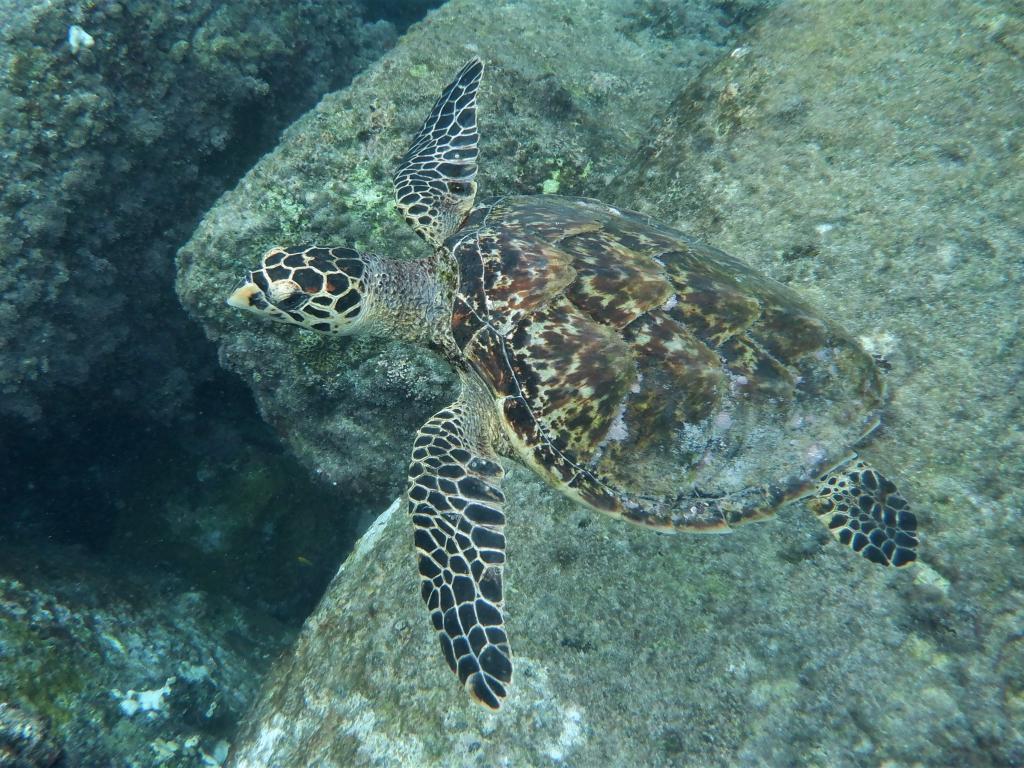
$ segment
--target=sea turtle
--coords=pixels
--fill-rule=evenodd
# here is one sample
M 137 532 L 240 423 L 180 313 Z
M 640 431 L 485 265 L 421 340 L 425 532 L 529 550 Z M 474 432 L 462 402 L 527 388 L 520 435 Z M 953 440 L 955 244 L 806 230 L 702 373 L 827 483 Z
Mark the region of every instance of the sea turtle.
M 851 449 L 876 429 L 886 389 L 876 361 L 853 338 L 786 287 L 753 270 L 741 261 L 644 216 L 590 199 L 550 196 L 505 196 L 475 203 L 478 148 L 476 99 L 484 64 L 473 58 L 444 90 L 393 175 L 397 206 L 407 222 L 434 250 L 421 260 L 393 260 L 343 247 L 274 247 L 231 294 L 229 304 L 282 322 L 338 336 L 369 332 L 419 341 L 446 359 L 460 375 L 461 395 L 427 421 L 415 437 L 408 472 L 408 509 L 414 525 L 422 592 L 445 657 L 473 698 L 491 708 L 499 708 L 512 680 L 512 657 L 503 621 L 504 509 L 502 456 L 519 460 L 569 497 L 593 509 L 659 530 L 725 532 L 738 524 L 766 518 L 787 502 L 804 498 L 834 537 L 874 563 L 899 567 L 915 560 L 916 519 L 892 482 L 859 459 Z

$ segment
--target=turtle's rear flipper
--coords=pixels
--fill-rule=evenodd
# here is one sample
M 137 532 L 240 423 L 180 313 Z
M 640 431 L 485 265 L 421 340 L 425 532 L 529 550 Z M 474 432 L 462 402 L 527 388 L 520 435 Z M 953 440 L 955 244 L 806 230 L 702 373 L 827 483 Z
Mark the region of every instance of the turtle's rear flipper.
M 915 560 L 918 542 L 916 516 L 909 510 L 909 505 L 893 483 L 863 461 L 857 460 L 821 476 L 815 495 L 808 500 L 812 510 L 838 541 L 847 545 L 872 562 L 898 567 L 907 566 Z

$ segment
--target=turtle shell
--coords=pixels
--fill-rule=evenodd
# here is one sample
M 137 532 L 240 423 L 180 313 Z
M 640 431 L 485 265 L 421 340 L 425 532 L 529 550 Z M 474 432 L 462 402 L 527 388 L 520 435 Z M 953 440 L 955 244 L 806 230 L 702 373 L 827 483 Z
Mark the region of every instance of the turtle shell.
M 459 267 L 459 287 L 452 318 L 453 335 L 467 362 L 490 388 L 511 443 L 521 458 L 554 483 L 599 508 L 617 510 L 617 497 L 725 496 L 766 484 L 784 489 L 778 500 L 798 496 L 817 475 L 849 456 L 853 446 L 878 423 L 885 387 L 873 359 L 845 332 L 819 314 L 790 289 L 762 275 L 735 258 L 640 215 L 591 200 L 550 196 L 523 196 L 486 201 L 473 210 L 464 228 L 446 242 Z

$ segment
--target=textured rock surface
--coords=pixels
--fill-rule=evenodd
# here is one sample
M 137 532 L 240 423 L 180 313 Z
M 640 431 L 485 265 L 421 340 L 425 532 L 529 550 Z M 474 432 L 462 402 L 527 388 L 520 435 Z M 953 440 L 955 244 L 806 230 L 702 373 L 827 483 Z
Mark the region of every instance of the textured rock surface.
M 211 210 L 179 256 L 179 292 L 183 302 L 220 345 L 223 362 L 249 380 L 266 417 L 304 461 L 378 509 L 401 489 L 412 431 L 452 395 L 451 373 L 428 354 L 397 345 L 384 348 L 364 341 L 348 343 L 266 327 L 227 309 L 223 300 L 237 279 L 270 245 L 307 242 L 346 243 L 391 254 L 424 255 L 424 247 L 395 214 L 390 179 L 395 164 L 447 78 L 476 52 L 488 61 L 480 116 L 484 130 L 482 194 L 557 189 L 563 193 L 593 193 L 626 168 L 624 149 L 639 146 L 651 115 L 692 79 L 706 61 L 720 54 L 761 4 L 732 2 L 730 16 L 713 4 L 695 4 L 684 20 L 666 4 L 605 2 L 539 2 L 497 5 L 459 0 L 447 4 L 404 38 L 401 46 L 358 78 L 352 88 L 331 95 L 289 129 L 277 150 L 268 156 Z M 652 18 L 643 11 L 664 5 L 664 13 Z
M 44 720 L 30 715 L 5 703 L 0 703 L 0 765 L 4 768 L 50 768 L 61 758 L 62 750 L 51 739 L 48 725 Z
M 307 3 L 134 0 L 89 2 L 1 0 L 0 16 L 0 328 L 0 530 L 8 542 L 30 547 L 38 540 L 73 542 L 97 553 L 121 549 L 170 566 L 216 591 L 218 579 L 236 597 L 295 619 L 306 614 L 349 545 L 348 528 L 337 519 L 345 500 L 307 482 L 306 471 L 286 460 L 242 384 L 216 364 L 216 350 L 182 311 L 173 287 L 174 251 L 187 239 L 202 211 L 274 142 L 283 127 L 390 45 L 413 14 L 424 14 L 431 0 L 407 4 L 399 21 L 384 20 L 397 6 L 358 2 Z M 283 497 L 310 510 L 304 527 L 281 530 L 275 521 L 294 512 L 279 502 Z
M 660 536 L 597 517 L 557 497 L 520 468 L 509 476 L 507 622 L 517 662 L 516 691 L 497 717 L 471 704 L 443 664 L 419 601 L 407 520 L 400 507 L 381 518 L 346 563 L 288 659 L 274 673 L 233 758 L 235 766 L 689 765 L 998 766 L 1024 763 L 1024 661 L 1021 564 L 1020 306 L 1022 234 L 1015 220 L 1023 197 L 1021 165 L 1020 18 L 1012 5 L 905 2 L 886 4 L 836 3 L 792 2 L 768 15 L 735 52 L 679 97 L 628 175 L 608 189 L 609 200 L 642 207 L 705 236 L 804 291 L 892 361 L 893 416 L 865 454 L 893 471 L 917 506 L 926 533 L 922 564 L 908 573 L 872 568 L 840 549 L 798 507 L 777 521 L 716 538 Z M 324 110 L 299 123 L 279 152 L 311 157 Z M 496 67 L 483 103 L 498 103 L 507 84 Z M 589 124 L 563 129 L 561 141 L 590 142 Z M 492 154 L 485 154 L 484 178 L 494 179 Z M 394 56 L 414 56 L 416 38 Z M 225 338 L 228 356 L 242 341 Z
M 100 570 L 70 549 L 52 547 L 27 558 L 22 549 L 0 547 L 0 765 L 13 768 L 49 767 L 56 753 L 63 752 L 62 767 L 159 766 L 190 768 L 204 764 L 204 756 L 222 761 L 239 719 L 254 699 L 262 671 L 290 636 L 282 626 L 165 577 L 157 577 L 136 567 L 129 581 Z
M 0 119 L 5 145 L 0 157 L 0 239 L 4 244 L 0 261 L 0 418 L 36 421 L 59 412 L 67 388 L 86 385 L 122 402 L 132 400 L 169 414 L 189 398 L 189 379 L 208 357 L 191 347 L 197 335 L 184 324 L 170 321 L 177 309 L 170 289 L 174 252 L 202 210 L 253 158 L 293 116 L 312 105 L 320 93 L 341 85 L 395 38 L 388 24 L 365 25 L 359 3 L 192 2 L 178 3 L 133 0 L 80 3 L 65 1 L 4 4 L 0 43 Z

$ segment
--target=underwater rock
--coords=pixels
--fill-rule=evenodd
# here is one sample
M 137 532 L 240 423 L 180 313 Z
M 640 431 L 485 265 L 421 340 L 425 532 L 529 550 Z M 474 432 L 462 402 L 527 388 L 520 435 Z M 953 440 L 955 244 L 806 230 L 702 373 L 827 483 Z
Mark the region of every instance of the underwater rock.
M 258 613 L 242 610 L 226 601 L 192 589 L 181 582 L 134 567 L 129 576 L 93 564 L 72 550 L 50 546 L 30 555 L 6 546 L 0 548 L 0 765 L 4 768 L 49 768 L 63 751 L 62 766 L 148 765 L 191 768 L 216 755 L 222 763 L 240 717 L 253 702 L 264 669 L 294 635 L 283 626 Z
M 61 750 L 50 739 L 46 722 L 0 701 L 0 768 L 51 768 L 61 756 Z
M 236 768 L 322 766 L 752 765 L 1014 765 L 1024 762 L 1021 545 L 1022 477 L 1019 385 L 1022 234 L 1013 221 L 1024 193 L 1020 161 L 1020 55 L 992 29 L 1018 28 L 1015 6 L 911 2 L 821 4 L 793 1 L 767 14 L 729 57 L 680 90 L 665 121 L 650 125 L 644 147 L 603 198 L 646 210 L 699 234 L 801 290 L 891 361 L 892 417 L 865 454 L 885 458 L 919 511 L 924 535 L 922 562 L 908 573 L 869 568 L 823 538 L 811 517 L 791 507 L 774 521 L 720 537 L 661 536 L 592 514 L 558 496 L 520 466 L 507 477 L 506 623 L 518 665 L 513 693 L 497 716 L 469 702 L 440 659 L 418 592 L 410 524 L 399 502 L 375 523 L 343 566 L 290 654 L 272 673 L 228 763 Z M 182 256 L 181 289 L 237 368 L 244 350 L 260 349 L 260 336 L 273 338 L 275 360 L 295 345 L 294 334 L 212 318 L 214 296 L 195 271 L 227 270 L 226 257 L 210 258 L 241 240 L 274 242 L 284 226 L 242 217 L 243 204 L 279 172 L 311 172 L 321 185 L 342 169 L 320 176 L 319 136 L 334 122 L 331 103 L 354 104 L 358 88 L 383 81 L 391 61 L 413 55 L 402 45 L 374 72 L 297 124 L 275 157 L 215 210 Z M 492 107 L 511 85 L 500 53 L 481 101 L 483 191 L 525 191 L 510 180 L 520 156 L 486 148 L 511 126 L 546 150 L 557 123 L 517 126 L 513 116 L 499 126 Z M 387 231 L 375 244 L 406 242 L 384 199 L 363 226 Z M 297 234 L 312 233 L 331 196 L 315 203 Z M 411 432 L 423 410 L 407 423 L 392 416 L 376 428 Z M 265 408 L 285 423 L 285 404 L 263 391 Z M 566 131 L 561 141 L 590 142 L 589 124 Z M 295 380 L 275 366 L 273 386 Z M 355 367 L 362 346 L 339 356 Z M 315 379 L 313 396 L 325 398 L 331 389 Z M 424 25 L 408 46 L 436 33 Z M 372 173 L 384 185 L 387 162 Z M 420 111 L 436 87 L 415 102 Z
M 174 413 L 189 399 L 191 382 L 174 380 L 187 369 L 196 381 L 214 364 L 194 327 L 172 320 L 178 308 L 171 288 L 174 249 L 183 242 L 204 206 L 234 180 L 285 124 L 313 104 L 321 93 L 341 85 L 394 41 L 394 28 L 386 22 L 365 23 L 361 3 L 190 2 L 170 3 L 153 0 L 91 3 L 22 1 L 0 4 L 0 125 L 5 140 L 0 162 L 0 295 L 0 418 L 41 427 L 76 395 L 75 409 L 84 410 L 92 399 L 136 402 L 134 408 L 156 414 Z M 62 432 L 75 426 L 62 420 Z
M 213 207 L 179 255 L 178 289 L 182 302 L 219 345 L 222 362 L 249 381 L 265 417 L 304 462 L 376 510 L 401 490 L 411 436 L 427 416 L 452 399 L 453 375 L 434 356 L 402 344 L 341 340 L 270 330 L 225 307 L 224 298 L 255 258 L 273 244 L 339 243 L 396 256 L 424 256 L 427 247 L 409 231 L 395 211 L 391 182 L 393 169 L 450 72 L 479 52 L 489 67 L 481 101 L 482 155 L 481 196 L 507 192 L 539 192 L 555 183 L 562 194 L 594 194 L 627 168 L 628 151 L 642 143 L 650 119 L 709 62 L 727 51 L 733 39 L 758 13 L 763 3 L 733 3 L 728 13 L 714 2 L 690 4 L 685 29 L 669 35 L 630 6 L 611 0 L 597 2 L 548 0 L 498 6 L 473 0 L 448 2 L 402 38 L 399 46 L 343 90 L 329 96 L 286 131 L 281 144 Z
M 200 588 L 223 591 L 296 622 L 306 615 L 351 542 L 345 525 L 335 523 L 337 500 L 309 481 L 305 470 L 283 456 L 243 385 L 217 365 L 215 349 L 182 311 L 173 287 L 174 255 L 204 209 L 274 142 L 283 127 L 392 44 L 398 28 L 378 9 L 359 0 L 325 3 L 129 0 L 94 2 L 0 0 L 0 317 L 0 528 L 6 540 L 30 548 L 38 541 L 74 542 L 97 554 L 123 548 L 193 578 Z M 277 535 L 276 518 L 294 514 L 276 501 L 281 494 L 319 511 L 332 536 L 320 536 L 315 519 Z

